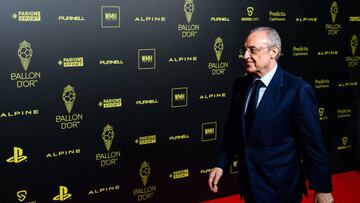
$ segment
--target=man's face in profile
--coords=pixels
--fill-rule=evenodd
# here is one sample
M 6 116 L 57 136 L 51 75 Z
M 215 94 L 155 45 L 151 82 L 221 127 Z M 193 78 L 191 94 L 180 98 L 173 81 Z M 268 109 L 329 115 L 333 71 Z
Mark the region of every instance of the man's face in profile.
M 256 31 L 258 32 L 251 33 L 246 39 L 244 45 L 244 57 L 243 62 L 244 60 L 245 69 L 248 74 L 254 74 L 258 72 L 266 72 L 271 69 L 273 65 L 274 55 L 273 49 L 274 47 L 269 46 L 270 42 L 265 31 Z

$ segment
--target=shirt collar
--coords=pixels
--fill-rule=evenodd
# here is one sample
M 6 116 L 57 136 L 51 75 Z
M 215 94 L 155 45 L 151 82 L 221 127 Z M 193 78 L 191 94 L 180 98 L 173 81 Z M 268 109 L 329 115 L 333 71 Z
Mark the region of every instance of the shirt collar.
M 275 74 L 275 73 L 277 69 L 278 64 L 275 64 L 275 67 L 270 71 L 262 77 L 260 79 L 266 87 L 267 87 Z

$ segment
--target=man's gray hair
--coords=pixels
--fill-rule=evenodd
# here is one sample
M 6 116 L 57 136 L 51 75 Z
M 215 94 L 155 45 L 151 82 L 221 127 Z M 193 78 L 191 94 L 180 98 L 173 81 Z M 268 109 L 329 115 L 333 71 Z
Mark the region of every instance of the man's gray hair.
M 266 31 L 268 38 L 270 42 L 269 47 L 276 47 L 280 50 L 279 51 L 276 57 L 276 61 L 280 56 L 281 50 L 281 39 L 278 33 L 274 28 L 268 27 L 257 27 L 253 29 L 249 32 L 249 36 L 252 33 L 260 31 Z

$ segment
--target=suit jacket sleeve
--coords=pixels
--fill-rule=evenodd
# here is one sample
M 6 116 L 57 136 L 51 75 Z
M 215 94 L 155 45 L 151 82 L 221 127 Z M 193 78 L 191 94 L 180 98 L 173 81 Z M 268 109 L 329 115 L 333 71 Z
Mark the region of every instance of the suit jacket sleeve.
M 227 120 L 224 127 L 224 135 L 222 139 L 220 141 L 220 148 L 218 154 L 218 159 L 216 164 L 214 166 L 219 167 L 225 170 L 228 168 L 230 162 L 235 158 L 236 150 L 236 145 L 238 142 L 234 133 L 233 130 L 234 121 L 237 115 L 236 114 L 235 106 L 235 102 L 237 95 L 236 96 L 237 91 L 236 90 L 239 85 L 239 79 L 234 82 L 232 90 L 232 97 L 230 107 L 228 114 Z
M 309 188 L 317 191 L 318 192 L 331 192 L 332 188 L 331 177 L 331 172 L 328 157 L 326 150 L 324 146 L 323 139 L 321 133 L 317 102 L 314 90 L 310 85 L 306 83 L 300 87 L 295 100 L 294 113 L 294 118 L 296 127 L 299 134 L 305 167 L 308 176 L 309 184 Z

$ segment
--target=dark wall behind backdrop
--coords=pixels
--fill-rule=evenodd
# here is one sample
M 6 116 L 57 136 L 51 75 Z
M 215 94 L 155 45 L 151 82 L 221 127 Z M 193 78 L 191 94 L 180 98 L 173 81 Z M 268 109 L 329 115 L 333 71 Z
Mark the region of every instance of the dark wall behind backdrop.
M 233 81 L 244 73 L 241 61 L 241 49 L 243 40 L 249 30 L 257 26 L 272 26 L 278 30 L 283 39 L 283 51 L 278 63 L 286 70 L 299 76 L 315 87 L 319 102 L 319 110 L 323 133 L 334 173 L 351 170 L 359 163 L 356 149 L 359 142 L 359 71 L 360 51 L 358 46 L 360 15 L 354 1 L 305 1 L 187 0 L 125 0 L 113 1 L 77 0 L 79 1 L 0 0 L 0 93 L 1 97 L 0 114 L 0 156 L 1 202 L 51 202 L 58 201 L 81 202 L 196 202 L 237 193 L 236 161 L 225 175 L 220 194 L 210 194 L 207 185 L 208 173 L 212 168 L 228 109 Z

